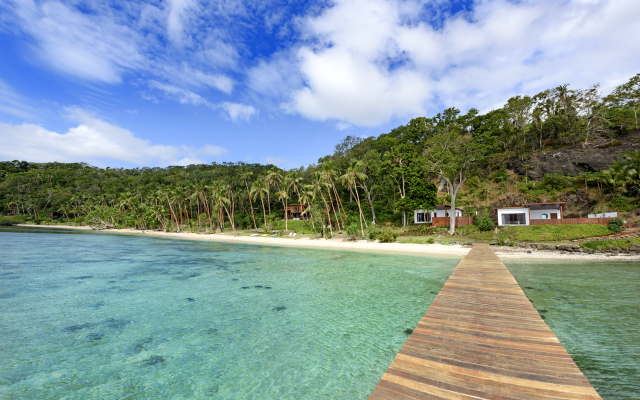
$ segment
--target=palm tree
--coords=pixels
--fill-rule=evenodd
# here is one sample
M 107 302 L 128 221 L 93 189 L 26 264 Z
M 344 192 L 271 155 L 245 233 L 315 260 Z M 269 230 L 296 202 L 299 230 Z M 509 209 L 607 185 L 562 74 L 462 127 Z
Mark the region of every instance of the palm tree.
M 264 179 L 259 178 L 254 181 L 251 187 L 250 196 L 251 197 L 255 198 L 259 196 L 262 204 L 264 219 L 264 225 L 265 233 L 267 230 L 266 213 L 266 209 L 264 203 L 264 199 L 268 191 L 265 185 Z
M 324 180 L 325 180 L 329 189 L 328 194 L 329 199 L 339 230 L 342 221 L 342 228 L 346 228 L 344 222 L 339 219 L 340 213 L 336 213 L 336 211 L 333 202 L 333 197 L 331 193 L 333 191 L 336 198 L 336 202 L 338 205 L 338 211 L 340 211 L 340 200 L 333 179 L 334 177 L 338 178 L 337 177 L 332 160 L 328 160 L 320 165 L 320 170 Z
M 282 179 L 282 175 L 278 172 L 277 168 L 273 167 L 264 177 L 265 182 L 265 186 L 267 190 L 267 202 L 269 210 L 269 215 L 271 215 L 270 202 L 270 188 L 271 184 L 275 184 L 279 183 Z
M 303 179 L 299 172 L 295 170 L 294 170 L 287 172 L 287 178 L 289 181 L 291 185 L 291 189 L 294 194 L 295 192 L 298 197 L 298 202 L 301 203 L 301 195 L 302 185 Z
M 326 213 L 328 218 L 328 223 L 331 235 L 333 237 L 332 225 L 329 208 L 323 193 L 325 188 L 326 188 L 327 184 L 323 176 L 320 172 L 315 172 L 312 184 L 307 186 L 314 192 L 314 197 L 319 194 L 321 197 L 325 206 Z
M 275 194 L 279 197 L 277 198 L 282 201 L 285 217 L 285 230 L 288 231 L 288 218 L 287 205 L 287 201 L 289 198 L 289 191 L 290 183 L 286 177 L 284 181 L 283 181 L 279 191 Z
M 306 206 L 302 212 L 302 214 L 311 214 L 311 205 L 315 200 L 315 196 L 313 190 L 307 188 L 303 188 L 299 195 L 299 200 L 301 204 Z M 311 223 L 315 235 L 317 232 L 313 221 L 313 217 L 314 216 L 310 215 Z
M 619 155 L 625 157 L 624 163 L 636 172 L 635 173 L 632 179 L 639 180 L 640 178 L 640 150 L 636 150 L 633 152 L 624 152 Z
M 613 162 L 608 170 L 602 171 L 599 179 L 615 193 L 624 193 L 626 190 L 626 186 L 636 173 L 636 171 L 625 164 L 620 162 Z
M 341 177 L 341 181 L 348 186 L 351 193 L 355 192 L 356 200 L 359 210 L 359 215 L 361 227 L 362 238 L 364 239 L 363 220 L 363 215 L 360 202 L 359 195 L 357 189 L 357 183 L 362 180 L 366 179 L 366 175 L 362 172 L 363 166 L 362 161 L 357 161 L 352 159 L 346 173 Z
M 248 182 L 251 177 L 254 173 L 249 170 L 249 167 L 246 165 L 242 165 L 240 171 L 240 175 L 244 181 L 246 187 L 249 200 L 252 217 L 254 224 L 254 229 L 257 229 L 257 225 L 255 219 L 252 202 L 252 198 L 249 187 Z

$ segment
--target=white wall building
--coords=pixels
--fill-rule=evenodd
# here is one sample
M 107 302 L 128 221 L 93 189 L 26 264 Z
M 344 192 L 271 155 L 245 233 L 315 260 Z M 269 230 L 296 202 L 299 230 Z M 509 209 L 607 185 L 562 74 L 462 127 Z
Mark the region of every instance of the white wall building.
M 593 214 L 588 214 L 588 218 L 614 218 L 618 217 L 618 213 L 617 211 L 615 212 L 609 212 Z
M 449 205 L 437 205 L 434 210 L 414 210 L 414 223 L 418 224 L 425 223 L 431 223 L 434 217 L 449 217 L 451 208 Z M 455 216 L 458 217 L 462 216 L 462 209 L 456 208 L 455 212 Z
M 551 203 L 532 203 L 526 204 L 522 207 L 515 207 L 501 208 L 497 209 L 498 226 L 515 225 L 530 225 L 532 220 L 544 220 L 551 219 L 558 220 L 562 219 L 562 211 L 564 202 L 555 202 Z

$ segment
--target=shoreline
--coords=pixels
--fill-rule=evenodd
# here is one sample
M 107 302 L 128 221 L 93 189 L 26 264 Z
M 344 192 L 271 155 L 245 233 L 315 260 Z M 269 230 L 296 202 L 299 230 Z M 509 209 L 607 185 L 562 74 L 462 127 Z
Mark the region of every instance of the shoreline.
M 241 235 L 235 236 L 227 234 L 204 234 L 188 232 L 177 233 L 173 232 L 149 231 L 136 230 L 127 228 L 123 229 L 104 229 L 96 230 L 89 226 L 17 224 L 21 227 L 35 227 L 57 229 L 66 229 L 150 236 L 154 237 L 174 239 L 227 242 L 289 247 L 301 247 L 321 249 L 349 250 L 420 255 L 428 256 L 463 257 L 470 251 L 471 247 L 459 245 L 396 243 L 383 243 L 367 241 L 349 241 L 342 238 L 326 239 L 317 239 L 303 238 L 248 236 Z M 640 255 L 608 255 L 604 253 L 593 254 L 581 253 L 572 253 L 564 254 L 559 251 L 535 250 L 520 248 L 513 248 L 504 246 L 492 248 L 497 256 L 504 261 L 516 260 L 547 261 L 605 261 L 640 262 Z
M 188 232 L 174 233 L 176 232 L 147 231 L 128 229 L 105 229 L 95 230 L 88 226 L 52 225 L 39 225 L 17 224 L 21 227 L 33 227 L 67 229 L 148 236 L 171 239 L 194 240 L 252 244 L 289 247 L 301 247 L 321 249 L 349 250 L 417 255 L 450 257 L 463 258 L 472 248 L 458 245 L 424 244 L 392 243 L 384 243 L 365 241 L 349 241 L 342 238 L 326 239 L 295 238 L 281 237 L 266 237 L 258 236 L 254 237 L 240 235 L 236 236 L 225 234 L 203 234 Z

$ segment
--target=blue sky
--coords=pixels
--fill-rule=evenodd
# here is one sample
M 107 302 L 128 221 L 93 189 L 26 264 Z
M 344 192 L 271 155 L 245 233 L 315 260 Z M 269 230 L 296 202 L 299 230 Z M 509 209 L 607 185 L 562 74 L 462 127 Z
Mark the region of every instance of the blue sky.
M 272 163 L 286 169 L 309 165 L 330 152 L 347 134 L 364 137 L 385 133 L 415 117 L 432 115 L 447 107 L 494 109 L 516 94 L 531 94 L 566 83 L 576 90 L 599 82 L 604 94 L 640 71 L 640 3 L 636 0 L 527 0 L 429 1 L 355 0 L 317 1 L 157 0 L 153 1 L 87 0 L 1 0 L 0 11 L 0 160 L 87 162 L 95 166 L 134 167 L 234 161 Z

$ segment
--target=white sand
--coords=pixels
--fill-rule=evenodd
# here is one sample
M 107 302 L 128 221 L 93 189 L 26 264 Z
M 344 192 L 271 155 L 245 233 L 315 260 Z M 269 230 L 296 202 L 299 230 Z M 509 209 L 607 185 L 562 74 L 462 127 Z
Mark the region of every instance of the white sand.
M 240 235 L 236 236 L 225 234 L 203 234 L 187 232 L 175 233 L 168 233 L 157 231 L 145 231 L 130 229 L 108 229 L 101 232 L 111 232 L 179 239 L 261 244 L 265 245 L 288 246 L 365 251 L 370 252 L 390 252 L 412 254 L 459 257 L 463 257 L 470 251 L 470 247 L 458 245 L 391 243 L 381 243 L 366 241 L 349 241 L 342 238 L 327 239 L 320 239 L 259 236 L 253 237 Z M 596 261 L 629 261 L 640 262 L 640 255 L 633 256 L 622 254 L 615 256 L 603 254 L 570 253 L 562 254 L 558 251 L 548 251 L 532 250 L 528 253 L 529 249 L 505 247 L 495 247 L 494 251 L 502 260 L 548 260 L 581 261 L 589 262 Z M 50 225 L 37 225 L 43 228 L 59 228 L 85 230 L 93 230 L 88 226 Z M 18 225 L 22 226 L 36 226 L 34 225 Z
M 381 243 L 366 241 L 349 241 L 342 238 L 326 239 L 294 238 L 285 237 L 237 236 L 226 234 L 203 234 L 187 232 L 175 233 L 176 232 L 167 233 L 159 231 L 146 231 L 130 229 L 105 229 L 100 232 L 109 232 L 151 236 L 167 238 L 226 242 L 237 243 L 248 243 L 268 245 L 305 247 L 348 250 L 356 250 L 372 252 L 388 252 L 442 256 L 463 257 L 470 251 L 470 247 L 458 245 L 424 244 L 394 243 Z M 58 228 L 88 230 L 93 228 L 86 226 L 48 225 L 37 225 L 43 228 Z M 35 226 L 33 225 L 19 225 L 23 226 Z
M 501 247 L 496 247 L 493 251 L 503 260 L 554 260 L 591 262 L 596 261 L 627 261 L 640 262 L 640 255 L 630 255 L 621 253 L 617 256 L 609 255 L 602 253 L 591 254 L 583 253 L 569 253 L 563 254 L 559 251 L 545 251 L 519 248 Z M 531 253 L 526 252 L 530 250 Z

